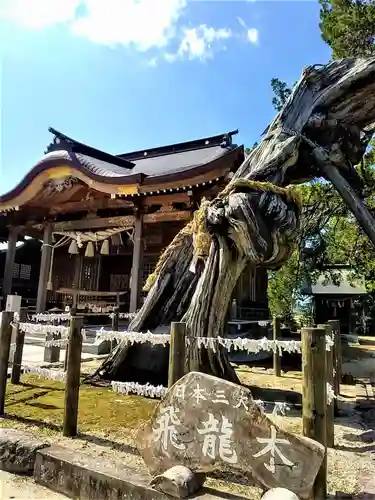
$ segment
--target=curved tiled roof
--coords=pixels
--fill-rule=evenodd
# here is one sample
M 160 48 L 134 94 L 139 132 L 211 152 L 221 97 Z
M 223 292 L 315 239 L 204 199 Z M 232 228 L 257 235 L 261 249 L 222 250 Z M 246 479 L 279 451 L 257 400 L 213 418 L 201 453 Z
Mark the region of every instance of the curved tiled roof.
M 55 136 L 54 141 L 47 149 L 46 153 L 19 184 L 12 190 L 0 197 L 0 203 L 5 203 L 20 193 L 40 174 L 46 170 L 64 165 L 68 166 L 93 180 L 103 183 L 116 185 L 147 184 L 154 184 L 173 181 L 175 179 L 185 179 L 202 174 L 208 171 L 229 155 L 236 151 L 236 156 L 243 157 L 243 147 L 232 144 L 232 137 L 237 131 L 188 142 L 120 155 L 113 155 L 96 149 L 74 140 L 53 129 L 49 129 Z

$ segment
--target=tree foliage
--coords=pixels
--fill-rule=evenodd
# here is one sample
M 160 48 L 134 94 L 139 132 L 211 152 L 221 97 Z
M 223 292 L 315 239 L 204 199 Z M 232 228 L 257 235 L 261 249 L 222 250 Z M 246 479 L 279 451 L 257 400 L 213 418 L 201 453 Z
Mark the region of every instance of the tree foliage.
M 286 82 L 282 82 L 279 78 L 273 78 L 271 81 L 271 86 L 274 93 L 274 96 L 272 100 L 272 104 L 276 111 L 281 111 L 286 101 L 290 95 L 292 91 L 288 86 Z
M 320 17 L 321 21 L 319 25 L 323 40 L 331 47 L 333 58 L 339 58 L 361 56 L 369 56 L 375 54 L 375 2 L 372 0 L 318 0 L 321 6 Z

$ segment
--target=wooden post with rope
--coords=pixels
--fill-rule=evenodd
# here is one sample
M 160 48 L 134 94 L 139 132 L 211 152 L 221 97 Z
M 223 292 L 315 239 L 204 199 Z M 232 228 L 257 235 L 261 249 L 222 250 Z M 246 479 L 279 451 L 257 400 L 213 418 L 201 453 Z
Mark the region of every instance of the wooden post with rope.
M 338 320 L 329 320 L 328 322 L 332 327 L 332 332 L 334 344 L 333 349 L 334 376 L 334 391 L 337 397 L 340 393 L 340 386 L 342 374 L 342 348 L 341 344 L 340 321 Z M 337 400 L 336 405 L 337 407 Z
M 170 342 L 169 362 L 168 383 L 168 389 L 183 376 L 185 372 L 185 352 L 186 330 L 186 323 L 173 322 L 171 323 Z
M 302 346 L 302 407 L 303 435 L 313 439 L 322 444 L 325 448 L 325 457 L 322 464 L 315 481 L 313 498 L 321 500 L 326 499 L 327 487 L 327 444 L 326 421 L 327 402 L 326 387 L 326 332 L 325 328 L 301 328 Z
M 63 435 L 69 437 L 77 436 L 78 409 L 79 401 L 80 374 L 80 370 L 82 346 L 82 335 L 83 317 L 71 316 L 70 329 L 68 346 L 67 351 L 67 365 L 66 378 L 65 399 L 64 410 Z
M 281 376 L 281 359 L 279 350 L 277 347 L 274 349 L 273 356 L 273 362 L 274 374 L 277 378 Z M 273 318 L 273 339 L 276 343 L 278 341 L 280 337 L 281 327 L 281 317 L 275 315 Z
M 317 325 L 320 328 L 325 328 L 326 332 L 326 377 L 327 386 L 331 387 L 333 391 L 334 382 L 334 378 L 333 345 L 329 345 L 327 344 L 332 338 L 332 327 L 329 323 Z M 327 447 L 334 448 L 334 400 L 329 405 L 327 400 L 326 420 L 327 438 Z
M 112 331 L 119 331 L 119 306 L 115 306 L 117 307 L 114 307 L 112 318 Z M 110 342 L 111 350 L 117 345 L 116 340 L 111 340 Z
M 10 349 L 12 333 L 12 325 L 13 313 L 8 311 L 4 311 L 1 313 L 0 336 L 0 416 L 4 415 L 4 409 L 6 389 L 8 368 Z
M 20 383 L 20 379 L 22 362 L 24 342 L 25 336 L 25 332 L 20 330 L 20 323 L 26 322 L 27 318 L 28 308 L 26 307 L 21 307 L 19 315 L 19 321 L 15 323 L 14 329 L 15 345 L 15 350 L 13 356 L 11 379 L 12 384 L 18 385 Z

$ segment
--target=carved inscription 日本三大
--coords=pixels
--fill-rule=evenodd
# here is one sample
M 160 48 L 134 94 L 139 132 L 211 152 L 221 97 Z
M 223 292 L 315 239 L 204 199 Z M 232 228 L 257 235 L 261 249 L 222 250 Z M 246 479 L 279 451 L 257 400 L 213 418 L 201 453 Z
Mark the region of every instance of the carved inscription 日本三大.
M 198 405 L 202 402 L 206 401 L 211 403 L 229 406 L 235 409 L 244 408 L 247 412 L 248 408 L 249 395 L 243 390 L 234 390 L 230 398 L 227 397 L 223 389 L 214 388 L 209 391 L 198 383 L 196 383 L 189 391 L 187 386 L 183 384 L 179 385 L 176 389 L 176 397 L 180 400 L 186 401 L 191 400 Z

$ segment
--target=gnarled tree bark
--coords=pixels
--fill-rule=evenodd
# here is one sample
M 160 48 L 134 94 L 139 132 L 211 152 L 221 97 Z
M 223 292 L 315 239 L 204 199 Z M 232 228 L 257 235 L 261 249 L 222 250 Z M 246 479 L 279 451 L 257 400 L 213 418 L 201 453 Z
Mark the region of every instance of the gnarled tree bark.
M 358 163 L 364 154 L 370 135 L 363 130 L 375 123 L 375 58 L 335 61 L 325 66 L 315 66 L 306 68 L 283 109 L 266 130 L 262 141 L 241 166 L 226 189 L 213 202 L 204 202 L 194 220 L 174 240 L 160 261 L 153 284 L 143 306 L 128 328 L 134 331 L 143 331 L 181 320 L 187 323 L 187 334 L 192 340 L 187 352 L 186 369 L 205 372 L 237 382 L 237 377 L 223 349 L 199 349 L 193 339 L 197 337 L 215 337 L 224 335 L 225 321 L 230 298 L 237 281 L 247 264 L 278 267 L 288 258 L 296 239 L 301 212 L 299 203 L 287 186 L 323 176 L 332 182 L 375 246 L 375 222 L 361 200 L 361 182 L 352 166 Z M 105 379 L 125 380 L 167 384 L 168 353 L 167 349 L 143 344 L 129 347 L 120 343 L 109 356 L 97 373 Z

